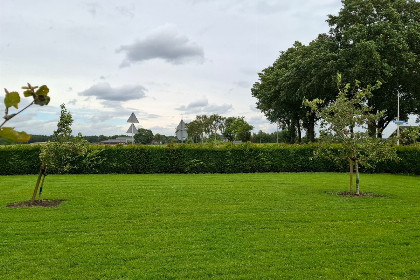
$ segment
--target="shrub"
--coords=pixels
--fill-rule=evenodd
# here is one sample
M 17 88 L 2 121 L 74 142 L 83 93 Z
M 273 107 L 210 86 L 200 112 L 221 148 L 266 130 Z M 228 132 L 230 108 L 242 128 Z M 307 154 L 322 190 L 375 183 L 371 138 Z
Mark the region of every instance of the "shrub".
M 89 151 L 88 155 L 93 153 L 97 159 L 95 165 L 85 163 L 90 161 L 83 156 L 77 157 L 77 162 L 72 163 L 78 168 L 72 169 L 72 173 L 89 174 L 94 173 L 231 173 L 268 172 L 348 172 L 347 161 L 339 164 L 327 159 L 312 157 L 316 146 L 308 144 L 302 145 L 274 144 L 253 144 L 249 143 L 234 145 L 229 143 L 223 145 L 201 144 L 172 144 L 164 146 L 126 145 L 109 146 L 93 145 L 88 146 Z M 17 145 L 13 146 L 0 146 L 0 175 L 33 174 L 39 170 L 40 162 L 39 158 L 40 146 L 34 145 Z M 401 146 L 396 149 L 401 160 L 397 162 L 390 161 L 378 163 L 370 168 L 365 168 L 363 172 L 420 174 L 420 144 L 411 146 Z

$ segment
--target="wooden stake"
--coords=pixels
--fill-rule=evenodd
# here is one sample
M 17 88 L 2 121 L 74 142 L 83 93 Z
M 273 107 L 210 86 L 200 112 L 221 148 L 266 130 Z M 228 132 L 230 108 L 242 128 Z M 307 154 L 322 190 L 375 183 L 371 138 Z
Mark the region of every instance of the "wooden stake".
M 35 187 L 34 192 L 32 197 L 31 202 L 34 203 L 36 196 L 37 195 L 39 186 L 42 176 L 44 173 L 45 166 L 45 162 L 42 162 L 39 174 Z

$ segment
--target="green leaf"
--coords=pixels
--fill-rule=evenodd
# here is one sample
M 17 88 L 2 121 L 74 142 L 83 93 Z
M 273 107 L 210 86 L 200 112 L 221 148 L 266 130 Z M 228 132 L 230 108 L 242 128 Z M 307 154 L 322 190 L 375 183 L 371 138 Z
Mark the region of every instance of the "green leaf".
M 34 99 L 34 103 L 41 106 L 48 105 L 48 104 L 50 101 L 50 97 L 46 95 L 39 95 L 35 98 Z
M 36 95 L 41 96 L 45 96 L 49 93 L 49 89 L 46 85 L 42 85 L 36 92 Z
M 25 97 L 28 97 L 33 96 L 33 91 L 31 90 L 25 90 L 23 93 Z
M 17 109 L 18 109 L 18 105 L 20 101 L 20 97 L 18 92 L 9 92 L 11 93 L 6 93 L 6 95 L 4 101 L 5 106 L 8 108 L 13 106 L 14 107 Z
M 4 127 L 0 129 L 0 137 L 6 139 L 18 142 L 25 142 L 29 141 L 30 137 L 27 133 L 22 131 L 22 132 L 15 131 L 14 128 L 8 127 Z

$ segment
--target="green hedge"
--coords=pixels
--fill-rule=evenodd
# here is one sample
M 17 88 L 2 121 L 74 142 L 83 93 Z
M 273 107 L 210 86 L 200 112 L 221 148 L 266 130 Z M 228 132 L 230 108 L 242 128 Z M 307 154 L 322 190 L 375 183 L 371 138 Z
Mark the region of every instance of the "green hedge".
M 262 172 L 347 172 L 348 168 L 345 161 L 340 166 L 328 160 L 313 157 L 314 145 L 254 144 L 247 143 L 239 145 L 228 144 L 224 145 L 199 145 L 195 144 L 189 145 L 147 146 L 140 145 L 130 146 L 106 146 L 92 145 L 91 149 L 97 150 L 98 160 L 94 165 L 81 164 L 76 173 L 158 173 L 239 173 Z M 38 172 L 40 164 L 39 157 L 40 147 L 29 145 L 18 145 L 14 146 L 0 146 L 0 175 L 27 174 L 34 174 Z M 401 173 L 420 174 L 420 146 L 400 146 L 397 153 L 401 159 L 399 162 L 386 162 L 378 163 L 373 169 L 361 170 L 364 172 Z

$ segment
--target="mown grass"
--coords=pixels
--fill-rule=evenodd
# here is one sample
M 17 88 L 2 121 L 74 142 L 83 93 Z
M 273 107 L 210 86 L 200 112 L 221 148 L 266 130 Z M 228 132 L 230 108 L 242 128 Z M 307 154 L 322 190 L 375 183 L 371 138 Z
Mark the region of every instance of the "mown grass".
M 156 175 L 49 175 L 45 181 L 44 198 L 68 200 L 54 208 L 5 208 L 8 203 L 30 199 L 36 176 L 0 176 L 0 279 L 7 279 L 222 279 L 411 279 L 420 277 L 420 176 L 386 175 L 381 174 L 361 175 L 362 191 L 377 193 L 384 197 L 341 197 L 335 193 L 347 190 L 348 175 L 329 173 L 281 173 L 274 174 Z

